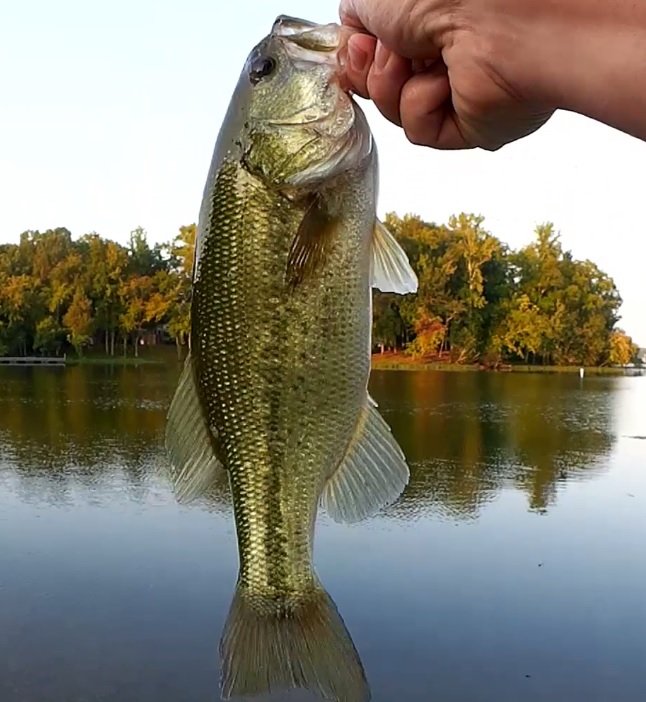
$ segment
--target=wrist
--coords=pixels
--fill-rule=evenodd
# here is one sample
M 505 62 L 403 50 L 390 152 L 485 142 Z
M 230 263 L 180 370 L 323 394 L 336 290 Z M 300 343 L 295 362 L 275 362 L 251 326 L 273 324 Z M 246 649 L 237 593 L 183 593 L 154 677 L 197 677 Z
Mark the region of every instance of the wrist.
M 554 110 L 565 107 L 564 102 L 568 95 L 567 74 L 572 68 L 572 58 L 576 51 L 573 44 L 577 39 L 576 25 L 567 6 L 575 5 L 582 0 L 475 0 L 470 4 L 476 8 L 470 23 L 473 33 L 477 33 L 481 54 L 480 59 L 499 80 L 505 88 L 522 102 Z
M 645 139 L 644 116 L 646 112 L 646 56 L 646 3 L 635 3 L 631 0 L 473 0 L 476 11 L 470 23 L 483 39 L 484 58 L 508 89 L 523 102 L 550 110 L 563 109 L 580 113 L 611 125 Z

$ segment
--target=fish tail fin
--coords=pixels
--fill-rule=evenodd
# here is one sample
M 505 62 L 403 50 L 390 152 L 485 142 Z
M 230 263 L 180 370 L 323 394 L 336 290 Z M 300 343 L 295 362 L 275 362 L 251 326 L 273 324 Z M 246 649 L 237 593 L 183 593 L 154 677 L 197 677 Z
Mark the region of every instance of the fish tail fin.
M 292 596 L 272 596 L 251 594 L 238 584 L 220 643 L 221 669 L 221 695 L 226 701 L 234 696 L 256 695 L 297 688 L 304 689 L 336 702 L 367 702 L 370 698 L 370 692 L 359 656 L 334 602 L 318 582 L 309 593 Z

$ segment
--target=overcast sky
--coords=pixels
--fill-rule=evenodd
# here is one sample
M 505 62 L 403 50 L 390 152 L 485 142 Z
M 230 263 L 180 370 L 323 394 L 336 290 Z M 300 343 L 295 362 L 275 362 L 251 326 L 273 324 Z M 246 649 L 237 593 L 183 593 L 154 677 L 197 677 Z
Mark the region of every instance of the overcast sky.
M 180 225 L 195 221 L 215 138 L 233 87 L 249 50 L 269 30 L 276 15 L 291 14 L 322 22 L 337 20 L 337 0 L 154 0 L 114 0 L 104 3 L 75 0 L 0 0 L 0 242 L 16 241 L 21 230 L 67 226 L 76 237 L 91 230 L 124 243 L 131 229 L 141 224 L 154 241 L 171 239 Z M 535 224 L 551 220 L 561 233 L 564 246 L 578 258 L 591 258 L 613 277 L 624 299 L 622 326 L 642 345 L 646 347 L 646 228 L 641 216 L 646 194 L 646 144 L 579 116 L 559 113 L 539 133 L 492 154 L 478 151 L 444 153 L 409 145 L 400 130 L 386 122 L 370 105 L 365 108 L 378 144 L 381 161 L 380 212 L 416 213 L 438 223 L 461 211 L 483 214 L 487 229 L 514 247 L 530 242 Z

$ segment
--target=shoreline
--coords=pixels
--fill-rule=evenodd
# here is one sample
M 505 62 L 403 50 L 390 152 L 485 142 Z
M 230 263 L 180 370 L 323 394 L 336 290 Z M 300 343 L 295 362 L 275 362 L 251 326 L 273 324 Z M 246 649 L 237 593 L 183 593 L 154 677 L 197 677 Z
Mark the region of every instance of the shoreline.
M 373 354 L 371 358 L 371 371 L 412 371 L 457 372 L 514 373 L 580 374 L 581 366 L 532 365 L 522 364 L 504 364 L 500 368 L 486 367 L 481 364 L 462 364 L 433 361 L 416 361 L 402 355 L 387 354 L 384 358 L 379 354 Z M 89 356 L 77 357 L 68 355 L 65 359 L 65 364 L 59 367 L 72 366 L 153 366 L 183 364 L 184 358 L 180 359 L 173 353 L 173 357 L 147 356 L 134 357 L 130 356 Z M 630 367 L 584 366 L 584 376 L 605 376 L 646 375 L 646 367 Z
M 163 365 L 168 365 L 168 359 L 152 358 L 148 357 L 98 356 L 89 356 L 77 357 L 67 355 L 65 366 L 82 366 L 86 365 L 115 366 Z
M 516 373 L 579 374 L 582 367 L 586 376 L 612 376 L 641 375 L 646 373 L 646 367 L 625 368 L 621 367 L 595 366 L 568 366 L 545 365 L 506 364 L 500 369 L 485 367 L 479 364 L 460 364 L 444 362 L 435 362 L 415 361 L 404 358 L 393 359 L 393 358 L 380 359 L 378 354 L 372 355 L 371 370 L 394 371 L 431 371 L 454 372 Z

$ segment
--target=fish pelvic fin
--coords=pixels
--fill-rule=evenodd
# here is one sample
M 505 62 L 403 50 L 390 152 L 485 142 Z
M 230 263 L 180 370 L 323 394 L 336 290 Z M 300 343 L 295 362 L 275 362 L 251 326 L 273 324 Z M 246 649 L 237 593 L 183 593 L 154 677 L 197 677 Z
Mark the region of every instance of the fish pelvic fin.
M 371 286 L 383 292 L 390 292 L 400 294 L 415 293 L 418 288 L 418 279 L 409 262 L 408 257 L 398 242 L 381 221 L 376 219 L 371 244 Z
M 332 519 L 338 522 L 354 523 L 373 515 L 380 509 L 394 502 L 402 493 L 409 480 L 409 470 L 403 453 L 386 422 L 379 413 L 375 402 L 367 394 L 354 434 L 338 467 L 326 483 L 321 498 L 322 505 Z
M 233 697 L 277 693 L 297 689 L 306 690 L 332 702 L 369 702 L 370 692 L 361 661 L 343 621 L 333 601 L 318 581 L 309 592 L 290 596 L 254 595 L 238 584 L 220 643 L 221 671 L 221 696 L 224 701 Z
M 205 495 L 224 469 L 217 455 L 217 438 L 209 428 L 198 394 L 193 362 L 190 353 L 187 357 L 173 398 L 167 416 L 165 442 L 171 466 L 171 477 L 178 500 L 187 501 Z

